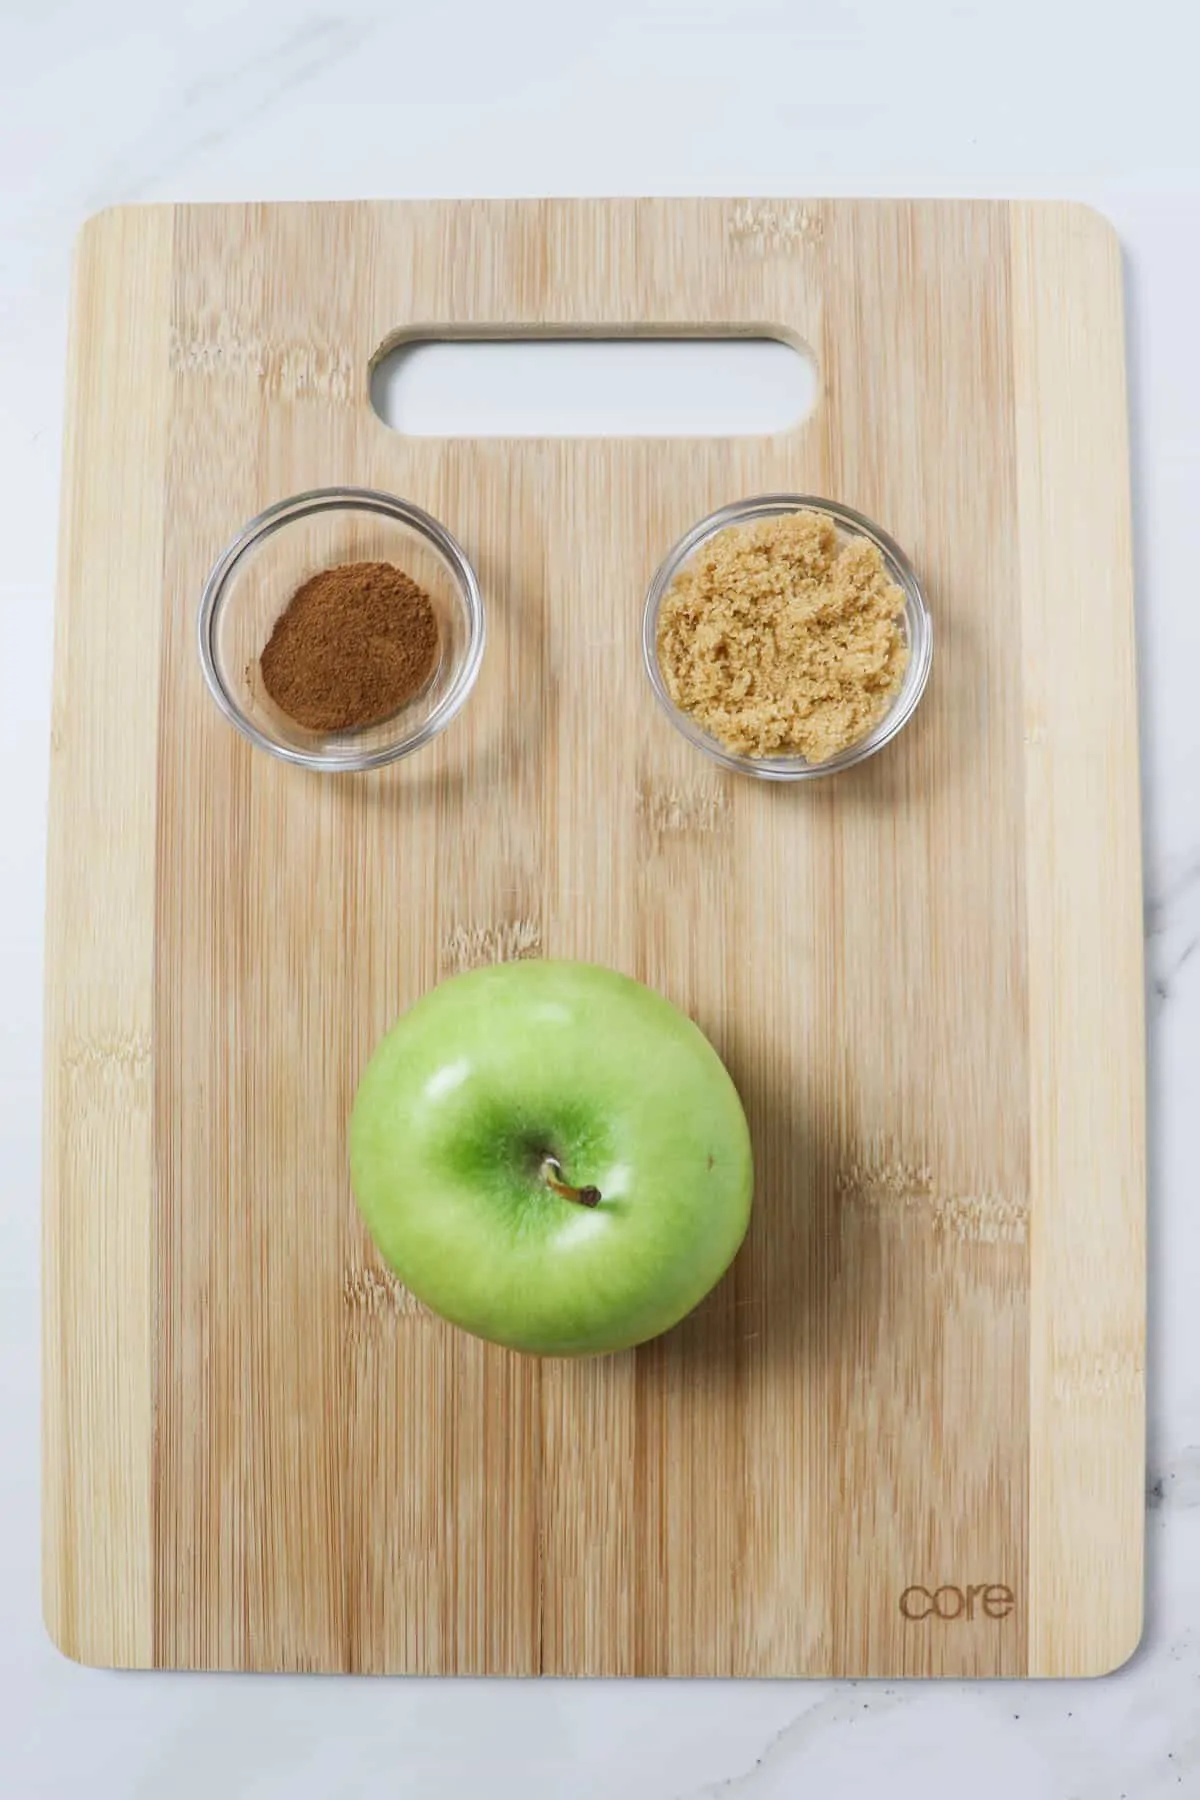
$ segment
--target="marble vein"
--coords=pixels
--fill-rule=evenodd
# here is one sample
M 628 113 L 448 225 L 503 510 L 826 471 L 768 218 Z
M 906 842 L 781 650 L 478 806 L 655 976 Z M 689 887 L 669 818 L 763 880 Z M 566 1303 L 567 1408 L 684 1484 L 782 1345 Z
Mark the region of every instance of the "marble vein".
M 85 212 L 116 202 L 136 201 L 162 193 L 181 169 L 244 131 L 361 47 L 373 29 L 372 22 L 337 16 L 315 16 L 294 24 L 288 31 L 249 54 L 239 54 L 236 40 L 227 44 L 225 59 L 183 83 L 172 110 L 124 152 L 85 198 Z

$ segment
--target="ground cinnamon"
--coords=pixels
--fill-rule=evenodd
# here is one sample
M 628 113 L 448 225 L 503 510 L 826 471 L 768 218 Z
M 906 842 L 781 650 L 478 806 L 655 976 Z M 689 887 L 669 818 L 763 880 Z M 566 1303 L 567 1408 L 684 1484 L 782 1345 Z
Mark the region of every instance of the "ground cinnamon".
M 301 585 L 277 620 L 259 659 L 263 684 L 274 703 L 295 722 L 308 729 L 331 732 L 358 729 L 390 717 L 423 688 L 436 667 L 439 650 L 438 622 L 428 593 L 400 569 L 383 561 L 362 561 L 324 569 Z

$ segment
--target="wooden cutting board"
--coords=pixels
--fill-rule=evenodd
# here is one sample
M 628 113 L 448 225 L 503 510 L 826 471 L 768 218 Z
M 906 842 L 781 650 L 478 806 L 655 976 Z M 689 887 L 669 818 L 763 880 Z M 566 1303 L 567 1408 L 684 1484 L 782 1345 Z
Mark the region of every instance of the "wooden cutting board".
M 108 212 L 84 228 L 75 280 L 54 712 L 46 1061 L 45 1603 L 50 1632 L 70 1655 L 98 1664 L 239 1669 L 684 1675 L 1076 1675 L 1109 1670 L 1133 1650 L 1141 1620 L 1144 1191 L 1141 906 L 1131 567 L 1119 247 L 1099 217 L 1066 204 L 661 201 L 156 207 Z M 346 1175 L 347 1108 L 367 1054 L 397 1012 L 456 968 L 525 953 L 601 960 L 654 985 L 695 1016 L 725 1057 L 747 1102 L 759 1171 L 753 1228 L 730 1277 L 683 1327 L 642 1351 L 573 1365 L 488 1348 L 429 1317 L 386 1275 L 357 1219 Z M 690 523 L 725 501 L 767 489 L 820 493 L 860 508 L 900 540 L 926 582 L 937 634 L 932 684 L 911 728 L 881 756 L 831 781 L 788 791 L 723 775 L 688 748 L 654 707 L 638 660 L 642 594 L 659 556 Z M 427 753 L 372 777 L 312 776 L 255 752 L 221 718 L 201 679 L 194 622 L 205 572 L 232 534 L 261 507 L 302 489 L 345 482 L 395 491 L 436 514 L 479 568 L 491 634 L 479 684 L 463 716 Z M 812 348 L 821 396 L 804 424 L 769 439 L 410 441 L 371 412 L 367 373 L 382 345 L 417 327 L 457 333 L 774 332 Z

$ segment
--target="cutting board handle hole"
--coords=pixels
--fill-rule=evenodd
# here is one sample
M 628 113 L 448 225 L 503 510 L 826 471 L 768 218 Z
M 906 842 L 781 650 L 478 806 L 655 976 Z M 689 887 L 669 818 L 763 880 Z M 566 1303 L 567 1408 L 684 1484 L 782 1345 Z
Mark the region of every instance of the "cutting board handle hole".
M 373 408 L 385 426 L 411 437 L 458 438 L 660 437 L 734 437 L 776 434 L 796 428 L 814 408 L 818 385 L 815 361 L 803 345 L 765 332 L 761 336 L 635 336 L 411 337 L 385 346 L 372 366 L 370 391 Z

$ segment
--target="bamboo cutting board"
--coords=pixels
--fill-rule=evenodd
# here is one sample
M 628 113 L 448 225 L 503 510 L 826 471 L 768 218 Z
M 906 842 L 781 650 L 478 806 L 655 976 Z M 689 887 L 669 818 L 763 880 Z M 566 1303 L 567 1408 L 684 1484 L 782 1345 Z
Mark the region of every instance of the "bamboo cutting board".
M 678 1675 L 1076 1675 L 1109 1670 L 1133 1650 L 1141 1619 L 1144 1154 L 1138 785 L 1119 249 L 1095 214 L 1055 205 L 672 201 L 153 207 L 106 213 L 85 227 L 76 267 L 53 730 L 46 1069 L 45 1606 L 55 1641 L 86 1662 L 187 1668 Z M 456 968 L 523 953 L 596 959 L 653 984 L 694 1016 L 724 1055 L 748 1105 L 759 1172 L 752 1232 L 729 1278 L 682 1328 L 639 1352 L 575 1364 L 532 1360 L 482 1345 L 429 1317 L 386 1275 L 355 1216 L 344 1131 L 357 1074 L 395 1013 Z M 792 791 L 724 776 L 689 749 L 654 707 L 639 663 L 640 604 L 654 564 L 686 526 L 724 501 L 769 489 L 824 494 L 863 510 L 899 539 L 925 580 L 937 634 L 932 684 L 911 728 L 881 756 L 829 782 Z M 464 714 L 426 753 L 373 777 L 312 776 L 256 753 L 220 717 L 201 680 L 194 621 L 206 570 L 244 520 L 286 494 L 341 482 L 395 491 L 443 519 L 478 566 L 490 617 L 484 672 Z M 416 327 L 457 333 L 774 332 L 811 347 L 821 384 L 812 416 L 780 436 L 731 440 L 410 441 L 384 428 L 368 405 L 368 371 L 381 346 Z

